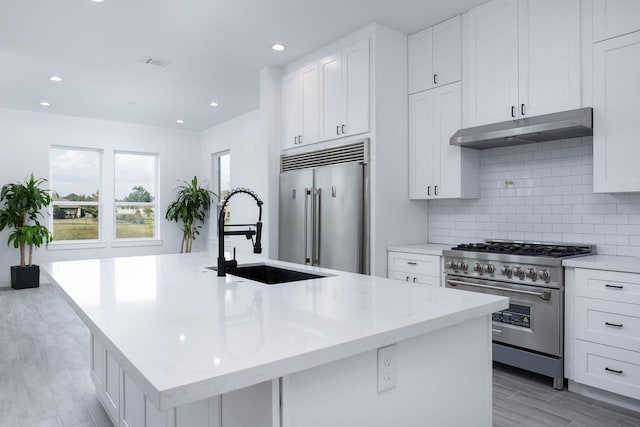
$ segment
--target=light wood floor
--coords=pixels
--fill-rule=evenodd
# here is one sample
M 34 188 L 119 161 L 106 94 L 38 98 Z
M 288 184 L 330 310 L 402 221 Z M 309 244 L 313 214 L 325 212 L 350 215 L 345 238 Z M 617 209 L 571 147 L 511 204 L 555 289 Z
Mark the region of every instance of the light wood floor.
M 62 298 L 58 291 L 50 285 L 44 284 L 40 288 L 17 291 L 0 287 L 0 427 L 77 427 L 113 427 L 95 395 L 93 385 L 89 377 L 89 332 Z M 498 364 L 494 369 L 494 426 L 592 426 L 597 427 L 631 426 L 640 427 L 640 414 L 632 412 L 568 392 L 553 390 L 551 380 Z

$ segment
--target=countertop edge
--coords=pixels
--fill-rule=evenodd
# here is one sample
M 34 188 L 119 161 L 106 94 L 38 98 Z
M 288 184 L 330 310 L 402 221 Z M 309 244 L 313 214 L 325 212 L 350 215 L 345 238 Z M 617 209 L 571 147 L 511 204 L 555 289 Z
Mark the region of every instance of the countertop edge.
M 397 252 L 417 254 L 421 254 L 439 256 L 443 256 L 443 251 L 451 249 L 452 245 L 439 244 L 433 243 L 423 243 L 421 244 L 411 244 L 391 245 L 386 248 L 388 252 Z
M 603 270 L 632 273 L 640 273 L 640 258 L 638 257 L 611 255 L 588 255 L 590 256 L 579 257 L 563 260 L 563 267 Z

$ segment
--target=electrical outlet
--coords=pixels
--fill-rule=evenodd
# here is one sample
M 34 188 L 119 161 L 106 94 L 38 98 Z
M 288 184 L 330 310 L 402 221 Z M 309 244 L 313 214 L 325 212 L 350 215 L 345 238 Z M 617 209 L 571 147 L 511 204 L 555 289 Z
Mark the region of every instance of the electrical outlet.
M 377 352 L 378 366 L 378 381 L 377 383 L 378 393 L 391 389 L 396 388 L 397 367 L 396 348 L 397 348 L 396 344 L 385 347 L 379 348 Z

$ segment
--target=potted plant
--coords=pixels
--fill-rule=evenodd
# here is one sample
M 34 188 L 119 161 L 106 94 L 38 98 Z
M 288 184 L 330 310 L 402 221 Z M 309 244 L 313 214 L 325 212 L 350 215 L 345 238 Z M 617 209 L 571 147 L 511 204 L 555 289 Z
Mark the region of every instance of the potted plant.
M 192 244 L 204 222 L 208 210 L 212 202 L 212 197 L 217 197 L 215 193 L 199 186 L 195 175 L 190 184 L 185 181 L 181 181 L 185 184 L 177 187 L 178 192 L 176 200 L 169 205 L 165 218 L 171 221 L 182 222 L 182 230 L 183 234 L 180 249 L 180 253 L 190 253 L 192 248 Z
M 39 220 L 42 215 L 41 210 L 51 204 L 51 197 L 48 190 L 41 189 L 40 185 L 47 181 L 43 178 L 35 179 L 32 173 L 30 178 L 21 183 L 13 183 L 4 185 L 0 192 L 0 203 L 4 203 L 4 207 L 0 211 L 0 232 L 6 228 L 12 229 L 8 238 L 8 245 L 20 249 L 20 266 L 11 266 L 11 287 L 16 289 L 39 287 L 39 265 L 33 265 L 33 248 L 51 242 L 52 236 L 47 227 L 41 224 Z M 28 264 L 26 260 L 26 250 L 27 246 L 29 250 Z

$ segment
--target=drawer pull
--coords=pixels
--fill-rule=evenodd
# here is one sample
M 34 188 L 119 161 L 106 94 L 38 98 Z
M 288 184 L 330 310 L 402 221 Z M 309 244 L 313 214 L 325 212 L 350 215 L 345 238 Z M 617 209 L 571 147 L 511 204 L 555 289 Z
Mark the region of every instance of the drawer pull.
M 619 285 L 614 285 L 606 284 L 605 287 L 612 289 L 616 289 L 620 290 L 624 288 L 623 286 Z
M 409 261 L 406 263 L 409 265 L 417 265 L 417 262 Z
M 408 282 L 409 282 L 409 278 L 411 277 L 408 276 L 407 275 L 405 280 Z
M 608 367 L 605 367 L 605 369 L 606 371 L 618 374 L 622 374 L 623 372 L 623 370 L 618 370 L 612 369 Z
M 623 324 L 619 324 L 607 322 L 605 322 L 605 325 L 608 326 L 612 327 L 621 328 L 623 327 Z

